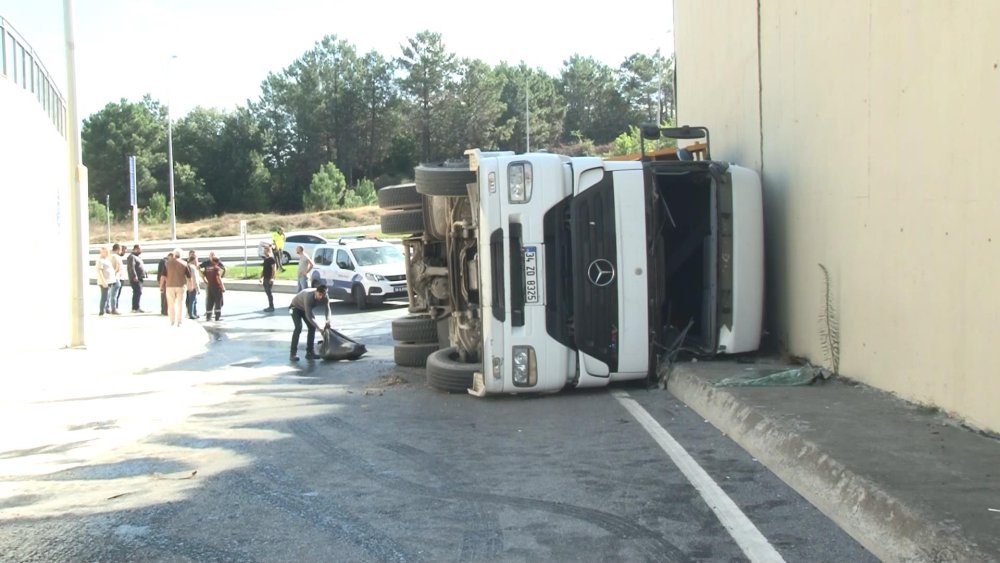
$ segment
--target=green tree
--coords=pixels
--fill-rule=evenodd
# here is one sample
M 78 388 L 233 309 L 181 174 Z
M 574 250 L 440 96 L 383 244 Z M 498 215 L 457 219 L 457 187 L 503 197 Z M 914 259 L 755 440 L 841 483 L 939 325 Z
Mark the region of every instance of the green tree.
M 88 201 L 88 216 L 91 221 L 108 221 L 109 211 L 105 204 L 92 197 Z
M 321 166 L 319 171 L 314 174 L 308 188 L 303 195 L 303 207 L 309 211 L 318 211 L 337 208 L 341 204 L 347 184 L 342 172 L 338 169 L 334 163 L 330 162 Z
M 438 116 L 432 127 L 434 138 L 438 140 L 439 154 L 448 157 L 461 156 L 467 148 L 494 149 L 509 140 L 512 128 L 509 124 L 499 122 L 506 107 L 500 98 L 503 80 L 502 76 L 494 72 L 492 68 L 478 60 L 463 59 L 459 64 L 459 78 L 442 99 L 439 108 Z
M 145 223 L 155 224 L 166 222 L 169 218 L 169 209 L 167 205 L 167 200 L 165 195 L 161 193 L 155 193 L 150 196 L 148 206 L 141 212 L 140 217 Z
M 624 100 L 629 105 L 629 124 L 636 124 L 648 122 L 657 123 L 661 120 L 660 95 L 660 73 L 663 59 L 658 50 L 653 57 L 638 53 L 628 56 L 618 70 L 618 88 Z
M 215 200 L 205 189 L 204 181 L 198 177 L 193 167 L 187 163 L 175 162 L 174 182 L 175 188 L 175 209 L 178 220 L 190 220 L 210 216 L 215 208 Z
M 88 170 L 89 189 L 93 193 L 106 193 L 111 195 L 111 209 L 122 213 L 130 207 L 129 192 L 128 155 L 136 155 L 137 200 L 140 206 L 155 193 L 166 190 L 166 133 L 165 110 L 147 94 L 140 102 L 132 102 L 122 99 L 116 103 L 109 103 L 102 109 L 84 120 L 81 131 L 82 159 Z
M 440 34 L 427 31 L 422 31 L 401 46 L 402 52 L 398 62 L 404 74 L 400 81 L 400 89 L 411 105 L 411 113 L 418 141 L 419 150 L 418 155 L 423 163 L 448 157 L 447 151 L 437 145 L 432 133 L 442 113 L 442 103 L 457 71 L 457 65 L 454 54 L 447 51 Z
M 616 87 L 614 72 L 610 67 L 591 58 L 574 54 L 564 65 L 560 81 L 560 90 L 567 103 L 567 110 L 564 131 L 580 131 L 584 137 L 591 139 L 598 144 L 609 143 L 630 125 L 628 106 Z
M 669 121 L 676 124 L 675 75 L 675 56 L 673 52 L 669 58 L 661 56 L 658 60 L 659 68 L 658 82 L 659 112 L 659 122 L 664 122 Z
M 222 158 L 221 145 L 228 136 L 223 133 L 226 116 L 222 110 L 197 107 L 179 120 L 173 128 L 173 140 L 175 164 L 175 189 L 178 193 L 178 216 L 195 218 L 213 215 L 229 210 L 232 199 L 227 174 L 229 170 L 228 162 Z M 190 179 L 185 177 L 183 189 L 178 187 L 177 170 L 181 168 L 181 163 L 191 168 L 193 173 L 197 176 L 198 184 L 192 186 Z M 193 199 L 201 203 L 208 201 L 204 195 L 210 196 L 213 205 L 207 208 L 195 207 Z M 207 194 L 198 194 L 205 190 Z
M 362 172 L 364 177 L 374 177 L 379 163 L 384 160 L 392 140 L 401 127 L 401 120 L 399 114 L 401 102 L 394 80 L 394 64 L 375 51 L 370 51 L 360 60 L 360 102 L 364 110 L 363 134 L 358 138 Z
M 501 147 L 520 152 L 526 152 L 530 134 L 530 146 L 535 150 L 556 145 L 561 137 L 566 111 L 565 101 L 558 93 L 555 79 L 540 69 L 532 69 L 522 62 L 517 68 L 501 62 L 494 71 L 502 78 L 502 87 L 500 99 L 504 106 L 504 111 L 498 119 L 499 123 L 509 128 L 510 134 L 507 140 Z

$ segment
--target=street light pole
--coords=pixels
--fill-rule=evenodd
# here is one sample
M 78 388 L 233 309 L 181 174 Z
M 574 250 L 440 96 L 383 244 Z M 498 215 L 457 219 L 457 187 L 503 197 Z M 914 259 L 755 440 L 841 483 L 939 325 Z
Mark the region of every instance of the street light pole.
M 70 301 L 69 314 L 69 347 L 77 347 L 85 345 L 85 330 L 83 296 L 85 289 L 84 263 L 87 258 L 84 245 L 89 238 L 89 228 L 86 218 L 86 202 L 88 198 L 87 181 L 81 157 L 80 135 L 77 108 L 75 57 L 75 26 L 73 0 L 64 0 L 65 55 L 67 71 L 66 111 L 69 184 L 69 276 L 68 285 Z
M 172 123 L 170 107 L 170 61 L 176 59 L 176 55 L 172 55 L 168 61 L 167 83 L 167 108 L 168 144 L 167 148 L 168 156 L 169 180 L 170 229 L 172 242 L 177 240 L 176 229 L 176 216 L 173 157 L 172 146 Z

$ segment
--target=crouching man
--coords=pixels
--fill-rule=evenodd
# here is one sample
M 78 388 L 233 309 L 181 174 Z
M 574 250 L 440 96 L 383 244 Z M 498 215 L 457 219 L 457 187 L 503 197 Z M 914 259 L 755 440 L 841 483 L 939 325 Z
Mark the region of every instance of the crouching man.
M 325 306 L 326 324 L 329 325 L 331 314 L 330 303 L 328 298 L 326 285 L 319 285 L 318 287 L 301 291 L 293 297 L 289 309 L 294 325 L 294 329 L 291 342 L 290 361 L 298 361 L 297 350 L 303 322 L 307 323 L 307 350 L 306 358 L 310 360 L 319 358 L 314 351 L 315 336 L 317 329 L 320 329 L 313 311 L 315 307 L 321 305 Z

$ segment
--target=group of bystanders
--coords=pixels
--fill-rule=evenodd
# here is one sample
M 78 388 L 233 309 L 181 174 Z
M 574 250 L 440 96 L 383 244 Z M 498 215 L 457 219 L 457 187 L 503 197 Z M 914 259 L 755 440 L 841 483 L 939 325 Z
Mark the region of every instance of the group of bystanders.
M 172 326 L 180 326 L 185 313 L 189 319 L 198 319 L 198 300 L 203 285 L 205 289 L 205 321 L 220 320 L 225 289 L 224 276 L 227 268 L 214 252 L 210 252 L 208 259 L 199 264 L 195 250 L 188 251 L 187 260 L 182 259 L 183 250 L 177 248 L 164 256 L 157 265 L 157 280 L 160 291 L 160 314 L 169 317 Z M 97 281 L 101 288 L 99 315 L 118 315 L 118 303 L 123 283 L 127 278 L 132 290 L 132 313 L 144 313 L 140 306 L 143 284 L 147 276 L 140 245 L 136 244 L 127 258 L 123 259 L 125 247 L 116 243 L 110 248 L 102 247 L 96 263 Z M 295 251 L 299 259 L 297 271 L 298 291 L 288 307 L 294 325 L 290 357 L 292 361 L 298 361 L 297 350 L 303 325 L 307 327 L 306 359 L 318 359 L 314 346 L 316 331 L 322 330 L 313 312 L 314 307 L 325 306 L 326 326 L 330 324 L 330 308 L 326 285 L 319 284 L 314 289 L 306 289 L 314 263 L 301 245 Z M 269 247 L 265 247 L 261 279 L 269 306 L 263 310 L 270 313 L 275 310 L 272 290 L 280 264 Z

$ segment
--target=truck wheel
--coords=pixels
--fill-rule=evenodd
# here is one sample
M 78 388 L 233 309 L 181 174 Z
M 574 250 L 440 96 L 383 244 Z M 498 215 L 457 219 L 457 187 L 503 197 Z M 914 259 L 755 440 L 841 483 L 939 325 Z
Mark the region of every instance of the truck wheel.
M 411 234 L 422 233 L 424 229 L 423 213 L 421 209 L 407 209 L 409 210 L 391 211 L 382 215 L 380 220 L 381 226 L 381 231 L 386 234 Z
M 358 310 L 365 310 L 367 307 L 367 299 L 365 291 L 363 287 L 359 285 L 355 285 L 352 289 L 352 294 L 353 300 Z
M 482 363 L 466 363 L 459 361 L 456 347 L 449 347 L 438 350 L 429 355 L 426 361 L 426 376 L 429 385 L 439 390 L 450 392 L 463 392 L 472 387 L 474 372 L 482 369 Z
M 465 185 L 476 182 L 476 173 L 468 168 L 468 162 L 461 160 L 432 165 L 421 165 L 415 168 L 416 190 L 425 195 L 462 197 L 467 196 L 468 192 Z
M 394 348 L 394 360 L 397 365 L 405 367 L 421 367 L 425 366 L 429 355 L 438 349 L 437 343 L 397 343 Z
M 437 322 L 429 316 L 425 315 L 408 315 L 408 316 L 395 319 L 391 322 L 392 336 L 394 340 L 402 342 L 418 342 L 423 343 L 438 342 Z
M 421 194 L 416 191 L 415 183 L 406 184 L 382 187 L 377 193 L 379 207 L 387 210 L 410 209 L 421 207 L 423 198 Z

